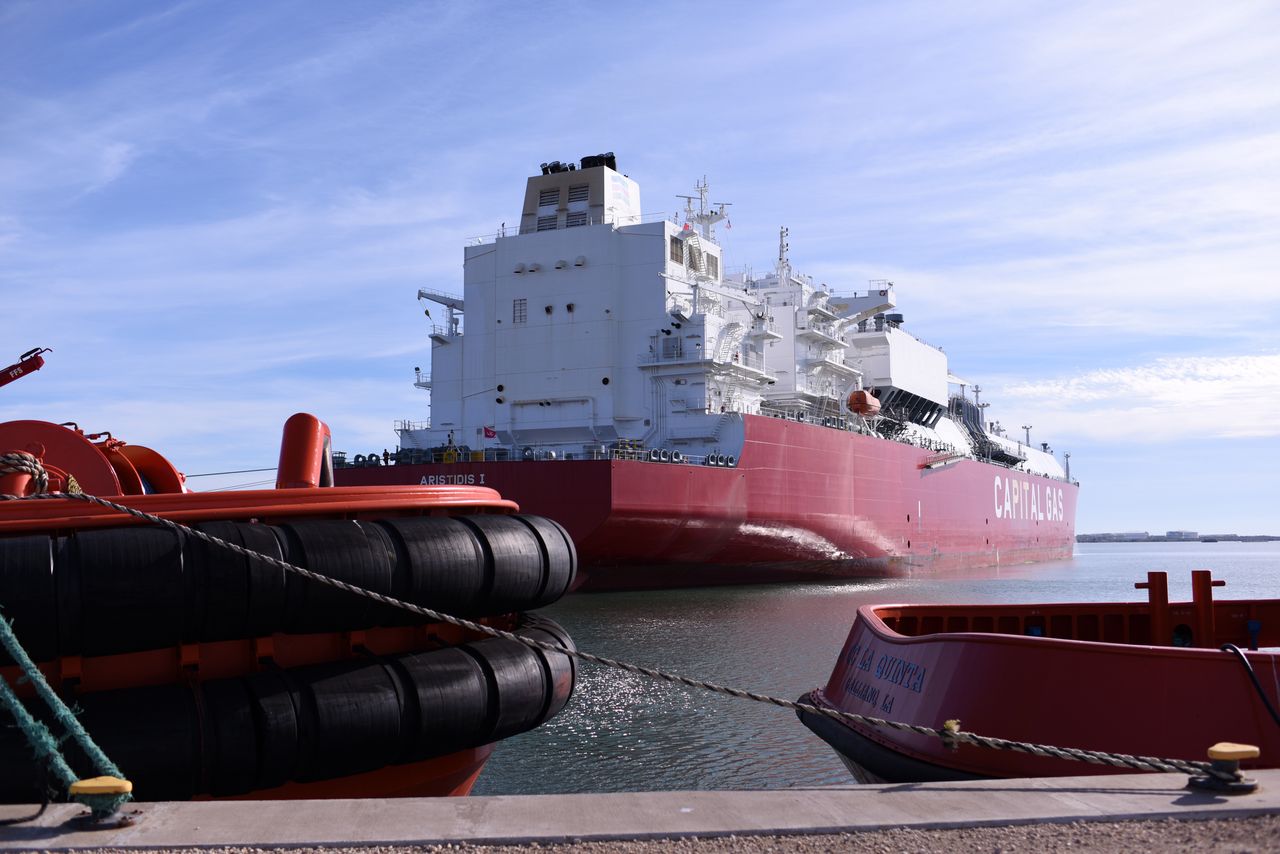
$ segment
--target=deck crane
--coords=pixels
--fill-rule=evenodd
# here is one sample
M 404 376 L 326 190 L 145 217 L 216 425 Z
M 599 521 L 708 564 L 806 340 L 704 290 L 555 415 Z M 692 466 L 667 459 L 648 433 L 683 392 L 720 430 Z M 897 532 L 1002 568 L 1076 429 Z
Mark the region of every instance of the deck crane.
M 45 363 L 41 354 L 45 352 L 51 352 L 51 348 L 41 348 L 37 347 L 24 353 L 17 362 L 0 370 L 0 386 L 6 385 L 18 379 L 27 374 L 41 369 Z

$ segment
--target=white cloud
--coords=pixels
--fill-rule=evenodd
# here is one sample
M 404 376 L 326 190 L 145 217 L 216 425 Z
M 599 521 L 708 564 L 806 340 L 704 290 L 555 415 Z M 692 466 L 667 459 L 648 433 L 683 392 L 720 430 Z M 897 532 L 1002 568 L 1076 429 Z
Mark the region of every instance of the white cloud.
M 989 383 L 990 396 L 1003 411 L 1009 412 L 1008 424 L 1033 420 L 1038 434 L 1053 437 L 1057 444 L 1080 437 L 1109 442 L 1165 442 L 1191 438 L 1220 439 L 1280 436 L 1280 354 L 1207 357 L 1169 357 L 1138 365 L 1088 370 L 1078 375 L 1047 377 L 1034 382 Z
M 96 175 L 83 192 L 87 193 L 96 192 L 118 179 L 126 170 L 137 155 L 137 147 L 131 144 L 120 142 L 111 142 L 103 145 L 98 154 Z

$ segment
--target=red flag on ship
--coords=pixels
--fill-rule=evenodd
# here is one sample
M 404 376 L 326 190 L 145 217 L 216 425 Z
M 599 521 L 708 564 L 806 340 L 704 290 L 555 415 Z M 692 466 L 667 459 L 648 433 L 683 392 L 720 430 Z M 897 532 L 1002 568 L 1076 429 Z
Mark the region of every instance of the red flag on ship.
M 483 427 L 484 438 L 489 439 L 496 438 L 497 436 L 496 429 L 487 425 Z

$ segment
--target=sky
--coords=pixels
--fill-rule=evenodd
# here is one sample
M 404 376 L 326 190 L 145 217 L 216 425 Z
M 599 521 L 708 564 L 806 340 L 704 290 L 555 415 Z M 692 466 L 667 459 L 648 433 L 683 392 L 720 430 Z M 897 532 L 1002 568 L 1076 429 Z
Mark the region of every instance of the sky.
M 293 2 L 6 2 L 0 3 L 0 287 L 8 321 L 0 335 L 0 367 L 32 347 L 52 347 L 45 369 L 0 389 L 0 418 L 69 421 L 162 451 L 189 475 L 274 466 L 282 422 L 297 410 L 318 414 L 349 453 L 395 448 L 394 421 L 427 419 L 429 396 L 412 386 L 414 367 L 429 369 L 430 346 L 418 288 L 460 293 L 463 245 L 517 219 L 526 179 L 543 163 L 613 150 L 622 170 L 640 183 L 645 213 L 671 213 L 704 175 L 714 200 L 731 202 L 732 231 L 722 231 L 727 269 L 772 267 L 779 226 L 789 227 L 792 264 L 843 294 L 866 289 L 869 279 L 892 279 L 909 330 L 947 351 L 952 372 L 981 385 L 990 418 L 1070 456 L 1071 475 L 1082 483 L 1076 530 L 1280 533 L 1280 6 L 1270 2 L 679 3 Z M 237 486 L 273 478 L 270 472 L 190 480 L 192 488 Z

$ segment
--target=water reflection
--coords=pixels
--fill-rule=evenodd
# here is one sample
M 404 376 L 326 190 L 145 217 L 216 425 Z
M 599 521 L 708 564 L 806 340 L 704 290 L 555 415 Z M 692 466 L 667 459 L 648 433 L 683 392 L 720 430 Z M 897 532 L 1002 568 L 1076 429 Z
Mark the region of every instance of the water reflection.
M 1074 560 L 999 568 L 982 580 L 941 577 L 570 596 L 545 612 L 567 628 L 580 648 L 594 653 L 790 699 L 826 681 L 857 608 L 862 604 L 1127 601 L 1144 598 L 1132 585 L 1152 569 L 1168 570 L 1171 599 L 1190 599 L 1190 569 L 1211 568 L 1228 586 L 1215 592 L 1219 598 L 1276 598 L 1280 543 L 1163 544 L 1081 544 Z M 582 663 L 576 693 L 568 707 L 544 727 L 501 743 L 474 790 L 477 795 L 696 789 L 755 789 L 848 783 L 850 775 L 832 751 L 785 710 L 697 691 Z

